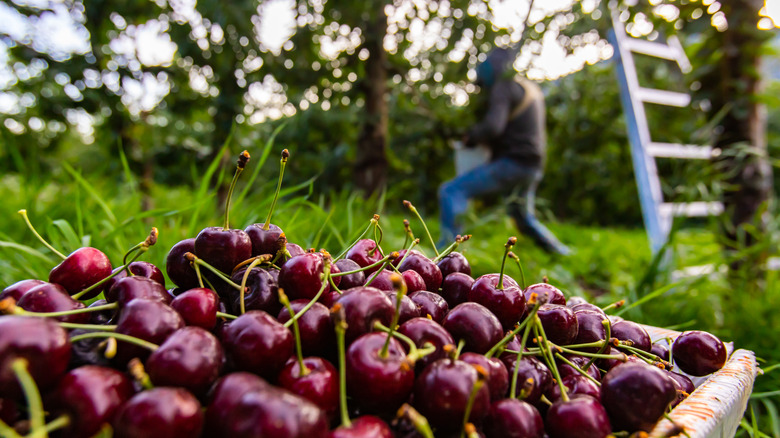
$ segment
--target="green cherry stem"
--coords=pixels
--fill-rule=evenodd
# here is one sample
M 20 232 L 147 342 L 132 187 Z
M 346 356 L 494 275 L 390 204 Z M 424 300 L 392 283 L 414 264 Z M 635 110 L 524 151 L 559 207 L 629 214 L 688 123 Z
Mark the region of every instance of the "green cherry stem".
M 250 263 L 245 271 L 241 282 L 239 291 L 240 307 L 240 313 L 241 315 L 245 314 L 246 310 L 245 299 L 246 285 L 250 274 L 252 269 L 264 261 L 259 258 L 255 258 L 255 260 Z
M 43 438 L 48 436 L 45 429 L 45 413 L 39 389 L 29 371 L 29 362 L 23 358 L 16 358 L 11 363 L 11 367 L 22 389 L 28 404 L 31 428 L 34 434 L 41 430 Z
M 293 330 L 295 342 L 295 346 L 296 354 L 299 366 L 299 377 L 303 377 L 310 373 L 310 370 L 305 365 L 302 351 L 301 338 L 299 327 L 297 320 L 294 320 L 293 325 Z M 278 290 L 279 300 L 282 305 L 286 308 L 292 319 L 296 313 L 292 307 L 289 299 L 281 287 Z
M 542 348 L 543 356 L 548 363 L 548 365 L 556 380 L 561 393 L 561 397 L 564 402 L 569 402 L 569 399 L 566 388 L 563 384 L 554 358 L 552 354 L 552 347 L 555 345 L 551 343 L 548 340 L 540 319 L 536 315 L 535 319 L 534 330 L 540 334 L 542 339 Z
M 233 269 L 231 273 L 231 277 L 242 268 L 252 263 L 257 260 L 260 260 L 260 264 L 265 263 L 273 264 L 271 260 L 272 256 L 269 254 L 262 254 L 245 260 L 240 263 Z
M 71 343 L 77 342 L 84 339 L 93 338 L 114 338 L 118 340 L 130 343 L 147 349 L 151 351 L 154 351 L 160 347 L 157 345 L 139 338 L 115 332 L 91 332 L 74 336 L 70 338 Z
M 124 269 L 129 277 L 135 275 L 130 271 L 129 267 L 129 263 L 127 261 L 128 257 L 134 252 L 138 250 L 142 253 L 146 252 L 148 248 L 156 244 L 159 233 L 157 227 L 152 227 L 149 236 L 143 241 L 139 243 L 131 248 L 123 255 L 123 260 Z M 136 257 L 132 260 L 135 260 L 139 257 Z
M 193 268 L 195 270 L 199 285 L 201 288 L 205 288 L 202 273 L 201 273 L 199 265 L 195 263 L 190 263 L 190 264 Z
M 511 381 L 510 396 L 512 398 L 517 398 L 517 391 L 516 393 L 519 370 L 519 364 L 524 355 L 523 349 L 526 344 L 532 325 L 529 321 L 535 321 L 538 309 L 542 304 L 536 300 L 536 294 L 532 294 L 531 298 L 534 303 L 534 305 L 529 315 L 524 322 L 526 325 L 521 339 L 520 350 L 516 352 L 516 362 Z
M 390 278 L 392 285 L 396 292 L 395 310 L 390 328 L 387 338 L 379 354 L 379 358 L 387 358 L 389 346 L 392 334 L 396 329 L 400 315 L 400 309 L 402 298 L 406 295 L 407 289 L 406 285 L 401 275 L 396 273 L 392 273 Z
M 10 438 L 23 438 L 22 435 L 18 434 L 15 429 L 10 426 L 1 419 L 0 420 L 0 436 Z
M 405 248 L 406 250 L 405 254 L 397 264 L 397 266 L 401 266 L 401 265 L 411 253 L 411 250 L 420 243 L 420 239 L 414 239 L 409 246 Z M 399 272 L 396 266 L 390 265 L 393 266 L 393 267 L 396 272 Z
M 147 390 L 155 388 L 148 374 L 145 370 L 143 363 L 138 358 L 134 358 L 129 361 L 128 366 L 128 371 L 131 376 L 141 385 L 143 389 Z
M 108 325 L 86 324 L 79 324 L 75 323 L 59 322 L 58 324 L 62 327 L 68 329 L 73 329 L 90 330 L 108 332 L 113 332 L 118 327 L 115 325 Z
M 624 306 L 626 302 L 625 298 L 605 306 L 602 309 L 605 313 L 609 311 L 609 310 L 618 309 Z
M 476 365 L 475 368 L 477 372 L 477 379 L 472 388 L 465 408 L 462 426 L 461 438 L 465 437 L 468 422 L 478 392 L 482 389 L 488 377 L 487 371 L 481 365 Z
M 340 254 L 334 259 L 334 263 L 344 257 L 350 249 L 356 245 L 360 240 L 364 238 L 367 233 L 377 224 L 379 220 L 379 214 L 374 214 L 367 227 L 355 240 L 353 243 L 343 250 L 341 254 Z
M 51 432 L 67 427 L 71 424 L 71 419 L 66 413 L 49 422 L 45 427 L 46 432 Z M 29 435 L 28 438 L 32 438 L 37 437 L 37 435 Z
M 331 309 L 331 317 L 334 323 L 336 333 L 339 368 L 339 395 L 341 422 L 341 426 L 347 428 L 351 426 L 351 422 L 348 415 L 347 398 L 346 381 L 345 334 L 347 327 L 345 312 L 342 306 L 337 302 Z
M 280 171 L 277 186 L 273 200 L 270 208 L 268 214 L 266 221 L 263 226 L 263 230 L 269 230 L 270 226 L 271 218 L 276 206 L 279 194 L 281 189 L 284 172 L 289 156 L 290 155 L 288 150 L 284 149 L 281 154 L 280 165 Z
M 519 324 L 514 327 L 512 331 L 508 332 L 501 341 L 494 345 L 485 355 L 488 359 L 494 356 L 507 344 L 511 342 L 512 338 L 518 334 L 522 330 L 526 327 L 532 319 L 533 316 L 541 305 L 541 302 L 535 302 L 527 317 Z
M 384 257 L 376 262 L 361 268 L 353 270 L 334 273 L 331 274 L 332 277 L 337 277 L 344 276 L 366 271 L 372 269 L 376 267 L 385 264 L 389 260 L 391 261 L 400 256 L 398 252 L 393 252 Z
M 0 301 L 0 313 L 22 315 L 40 317 L 50 317 L 67 316 L 77 314 L 88 313 L 114 309 L 118 308 L 118 303 L 111 303 L 104 305 L 92 307 L 88 307 L 66 311 L 52 312 L 31 312 L 16 306 L 12 299 L 10 297 Z
M 504 282 L 503 284 L 505 265 L 508 254 L 517 241 L 517 237 L 511 236 L 505 245 L 505 250 L 501 266 L 498 283 L 496 287 L 499 291 L 504 289 Z
M 231 200 L 233 192 L 239 177 L 246 165 L 250 158 L 249 153 L 245 150 L 241 152 L 237 161 L 237 167 L 227 193 L 223 229 L 225 231 L 229 230 L 229 217 Z
M 191 252 L 188 252 L 183 255 L 190 263 L 194 267 L 198 265 L 203 266 L 214 274 L 219 278 L 232 287 L 240 291 L 242 287 L 234 282 L 223 273 L 203 260 L 199 258 Z
M 521 279 L 521 289 L 525 290 L 526 284 L 526 283 L 524 271 L 522 264 L 519 259 L 517 255 L 510 251 L 508 254 L 509 258 L 510 258 L 515 261 L 518 267 L 520 273 Z
M 407 418 L 414 427 L 417 432 L 424 438 L 434 438 L 434 435 L 430 425 L 427 419 L 410 405 L 406 403 L 397 411 L 397 418 Z
M 582 375 L 590 380 L 598 386 L 601 386 L 601 383 L 594 378 L 584 370 L 569 360 L 559 353 L 555 353 L 555 357 L 570 366 L 576 371 Z
M 604 343 L 602 344 L 597 352 L 599 354 L 604 354 L 609 345 L 609 339 L 611 339 L 611 322 L 608 318 L 601 321 L 605 329 L 605 338 L 602 342 Z M 586 371 L 591 367 L 597 358 L 591 358 L 586 364 L 583 368 Z
M 321 278 L 322 285 L 317 293 L 298 313 L 292 314 L 290 319 L 284 323 L 284 327 L 289 328 L 293 324 L 306 312 L 317 302 L 329 285 L 328 277 L 330 276 L 331 264 L 329 257 L 325 257 L 325 261 Z
M 417 350 L 417 346 L 412 339 L 398 332 L 399 331 L 392 330 L 388 327 L 383 325 L 380 321 L 375 321 L 373 327 L 374 329 L 390 334 L 394 337 L 406 343 L 409 348 L 410 354 L 413 351 Z
M 415 238 L 410 226 L 410 222 L 406 219 L 403 220 L 403 221 L 405 232 L 405 238 L 404 243 L 401 247 L 406 247 L 411 240 L 412 242 Z
M 54 253 L 58 256 L 63 259 L 63 260 L 67 258 L 64 254 L 57 250 L 44 239 L 37 231 L 33 226 L 27 214 L 27 209 L 18 210 L 18 214 L 22 216 L 26 223 L 28 227 L 33 233 L 43 244 L 45 246 Z
M 435 241 L 433 239 L 429 231 L 425 222 L 415 207 L 408 200 L 404 200 L 403 205 L 409 209 L 420 221 L 432 246 L 437 257 L 440 255 L 436 247 Z
M 397 252 L 393 252 L 381 260 L 383 260 L 381 268 L 379 269 L 366 281 L 365 286 L 370 286 L 373 282 L 379 275 L 383 271 L 388 267 L 386 266 L 392 266 L 392 262 L 397 259 L 401 255 Z
M 218 317 L 233 320 L 238 318 L 238 316 L 222 312 L 217 312 L 216 315 Z
M 453 243 L 444 250 L 436 257 L 432 261 L 435 263 L 437 263 L 456 249 L 457 249 L 460 244 L 470 239 L 473 235 L 463 235 L 465 236 L 458 235 Z

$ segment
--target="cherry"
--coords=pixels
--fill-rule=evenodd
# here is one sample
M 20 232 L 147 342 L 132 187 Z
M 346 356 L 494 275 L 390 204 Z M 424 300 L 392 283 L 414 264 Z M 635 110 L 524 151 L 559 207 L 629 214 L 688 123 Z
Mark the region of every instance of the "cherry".
M 22 392 L 10 364 L 17 358 L 25 358 L 28 362 L 28 370 L 39 388 L 44 391 L 52 387 L 66 371 L 71 354 L 71 348 L 66 330 L 62 328 L 52 319 L 46 318 L 10 315 L 0 317 L 0 398 L 8 400 L 18 400 L 22 399 Z
M 297 322 L 300 332 L 303 354 L 307 356 L 322 356 L 335 350 L 335 338 L 332 320 L 331 320 L 328 308 L 321 303 L 315 302 L 307 311 L 298 317 Z M 295 300 L 290 303 L 296 314 L 309 304 L 309 300 Z M 280 323 L 284 323 L 290 320 L 290 314 L 288 310 L 283 308 L 279 313 L 277 318 Z
M 480 304 L 472 302 L 466 302 L 458 305 L 450 311 L 444 319 L 442 325 L 453 337 L 456 341 L 465 340 L 465 350 L 482 354 L 486 353 L 490 348 L 501 340 L 504 335 L 498 318 L 486 308 Z
M 367 277 L 366 285 L 376 288 L 383 291 L 394 293 L 394 290 L 391 278 L 394 272 L 384 269 L 373 274 Z
M 210 392 L 208 405 L 205 414 L 205 421 L 204 436 L 227 436 L 227 429 L 232 426 L 232 415 L 243 396 L 250 392 L 263 392 L 271 387 L 268 383 L 256 375 L 245 372 L 234 372 L 219 379 Z
M 577 323 L 577 334 L 573 342 L 575 344 L 581 344 L 599 341 L 606 339 L 606 328 L 603 321 L 609 321 L 603 314 L 590 310 L 575 310 L 574 313 Z M 588 352 L 596 353 L 599 349 L 598 347 L 582 348 L 582 350 Z
M 567 388 L 567 392 L 570 397 L 576 394 L 581 394 L 590 396 L 599 401 L 601 392 L 599 386 L 589 379 L 580 374 L 572 374 L 562 378 L 562 383 Z M 546 395 L 549 400 L 553 402 L 561 399 L 561 393 L 558 385 L 552 385 Z
M 584 438 L 604 438 L 611 434 L 612 429 L 605 409 L 595 398 L 587 395 L 574 395 L 567 401 L 561 399 L 554 403 L 548 410 L 545 421 L 546 431 L 550 438 L 567 438 L 571 437 Z
M 578 303 L 572 304 L 571 299 L 567 301 L 566 305 L 572 309 L 575 313 L 581 311 L 588 311 L 595 312 L 600 314 L 606 318 L 606 313 L 599 307 L 590 303 L 584 302 L 586 303 Z
M 117 313 L 117 309 L 105 309 L 103 310 L 90 312 L 89 323 L 96 325 L 104 325 L 108 324 L 116 317 Z M 95 301 L 87 307 L 90 308 L 100 307 L 109 304 L 106 300 L 102 299 Z
M 450 308 L 467 301 L 467 296 L 475 280 L 470 275 L 463 273 L 457 272 L 450 274 L 444 278 L 441 289 L 441 295 L 447 302 Z
M 69 255 L 58 265 L 52 269 L 49 275 L 49 282 L 58 284 L 64 287 L 71 296 L 102 280 L 110 275 L 112 271 L 112 266 L 107 256 L 99 250 L 91 247 L 83 247 L 76 250 Z M 97 296 L 100 292 L 101 288 L 96 288 L 80 298 L 85 300 Z
M 137 394 L 125 403 L 116 415 L 114 422 L 114 435 L 118 438 L 145 438 L 153 436 L 176 438 L 198 438 L 201 434 L 204 420 L 200 404 L 196 398 L 186 390 L 179 388 L 154 388 Z
M 610 420 L 616 429 L 632 432 L 639 430 L 649 432 L 676 397 L 675 388 L 667 374 L 663 371 L 653 366 L 640 362 L 620 364 L 608 372 L 602 380 L 601 393 L 601 401 L 609 415 Z
M 366 275 L 363 270 L 351 274 L 340 276 L 340 280 L 339 287 L 342 289 L 348 289 L 350 288 L 364 285 L 366 281 Z M 356 262 L 350 259 L 339 259 L 334 266 L 341 272 L 347 272 L 356 271 L 361 268 Z
M 424 280 L 420 274 L 413 270 L 407 270 L 402 273 L 403 278 L 407 286 L 408 293 L 425 290 L 426 285 Z
M 671 356 L 669 348 L 664 344 L 656 342 L 656 343 L 652 344 L 650 352 L 658 357 L 664 361 L 671 362 Z
M 417 410 L 429 420 L 430 424 L 445 434 L 459 430 L 463 426 L 459 420 L 464 417 L 467 404 L 473 388 L 478 378 L 477 370 L 471 365 L 463 361 L 446 358 L 435 361 L 420 374 L 414 384 L 413 404 Z M 490 405 L 490 394 L 487 384 L 477 391 L 468 421 L 477 425 L 488 412 Z
M 246 284 L 247 289 L 244 295 L 244 305 L 246 310 L 261 310 L 271 314 L 276 314 L 280 311 L 282 307 L 278 300 L 278 284 L 268 270 L 255 267 L 248 273 Z M 236 311 L 241 308 L 240 303 L 240 293 L 232 288 L 229 294 L 232 298 L 232 308 Z M 246 273 L 246 268 L 241 268 L 232 275 L 231 280 L 239 285 L 243 283 L 243 279 Z
M 160 347 L 151 354 L 146 363 L 146 369 L 152 382 L 158 386 L 172 386 L 185 388 L 198 396 L 204 394 L 219 376 L 223 361 L 223 350 L 216 337 L 201 327 L 184 327 L 170 335 Z
M 279 373 L 293 353 L 293 335 L 287 328 L 263 311 L 249 311 L 229 324 L 223 333 L 223 346 L 234 367 L 239 370 L 252 372 L 269 379 L 275 378 Z
M 67 311 L 86 308 L 82 302 L 73 299 L 62 286 L 52 283 L 45 283 L 29 290 L 26 294 L 21 297 L 17 305 L 26 311 L 39 313 Z M 90 318 L 89 313 L 78 313 L 65 316 L 59 316 L 55 318 L 57 321 L 72 323 L 87 323 Z
M 346 351 L 347 381 L 348 393 L 356 403 L 364 409 L 373 412 L 387 412 L 395 410 L 407 399 L 411 392 L 414 384 L 414 373 L 412 365 L 407 360 L 405 351 L 399 342 L 390 337 L 389 345 L 385 347 L 389 335 L 385 333 L 368 333 L 356 339 Z
M 510 378 L 515 372 L 515 368 L 517 368 L 518 377 L 517 381 L 521 383 L 526 381 L 532 378 L 533 385 L 531 390 L 524 400 L 531 404 L 536 405 L 540 400 L 542 395 L 549 391 L 553 384 L 553 378 L 549 369 L 533 356 L 525 356 L 518 362 L 516 359 L 517 355 L 505 355 L 501 357 L 507 368 Z
M 299 299 L 310 299 L 314 298 L 323 286 L 323 280 L 321 277 L 325 268 L 325 262 L 322 255 L 317 253 L 307 253 L 291 258 L 283 265 L 279 273 L 279 280 L 278 284 L 292 300 Z M 326 292 L 330 286 L 325 286 Z M 334 281 L 339 277 L 333 277 Z
M 46 282 L 41 280 L 33 279 L 29 279 L 25 280 L 22 280 L 11 285 L 7 287 L 0 292 L 0 301 L 8 297 L 14 298 L 14 301 L 18 302 L 20 298 L 30 290 L 35 287 L 45 284 Z
M 449 307 L 446 301 L 439 295 L 432 292 L 420 290 L 412 293 L 408 296 L 411 300 L 419 309 L 420 316 L 429 316 L 436 322 L 441 323 L 449 311 Z M 405 271 L 408 272 L 415 272 L 413 271 Z
M 471 274 L 471 268 L 469 262 L 463 254 L 454 251 L 441 258 L 437 264 L 444 278 L 445 278 L 452 273 L 456 272 L 460 272 L 470 276 Z
M 308 371 L 302 375 L 299 362 L 295 360 L 290 360 L 280 373 L 277 379 L 280 386 L 310 401 L 319 407 L 331 419 L 335 417 L 338 407 L 338 370 L 328 361 L 319 357 L 308 357 L 303 359 L 304 364 Z
M 384 257 L 380 249 L 375 241 L 371 239 L 360 239 L 350 248 L 345 257 L 355 262 L 362 268 L 376 263 Z M 367 276 L 381 268 L 381 264 L 376 266 L 365 271 Z
M 413 318 L 420 317 L 421 315 L 421 311 L 420 306 L 409 296 L 405 295 L 401 297 L 401 302 L 399 308 L 399 318 L 398 323 L 401 324 Z M 391 301 L 395 301 L 396 293 L 388 291 L 387 294 Z
M 429 364 L 448 355 L 443 346 L 455 344 L 452 336 L 439 324 L 431 319 L 421 317 L 417 317 L 402 323 L 398 329 L 398 333 L 406 336 L 412 340 L 418 348 L 423 347 L 428 342 L 436 348 L 434 352 L 424 357 L 417 361 L 416 366 L 418 371 L 422 370 Z
M 289 156 L 289 151 L 285 149 L 281 152 L 280 167 L 280 172 L 277 186 L 266 220 L 264 224 L 253 224 L 247 227 L 245 231 L 250 238 L 252 245 L 252 256 L 257 256 L 265 254 L 275 255 L 282 249 L 286 239 L 281 239 L 283 235 L 281 228 L 270 223 L 278 198 L 282 183 L 284 172 Z
M 127 303 L 120 313 L 115 332 L 132 336 L 158 345 L 165 341 L 172 333 L 184 326 L 184 322 L 179 314 L 171 307 L 161 302 L 144 299 L 134 299 Z M 142 347 L 118 340 L 117 359 L 121 362 L 126 362 L 135 357 L 143 359 L 149 356 L 150 352 Z M 142 277 L 130 277 L 122 280 L 126 281 L 134 278 L 144 278 Z
M 143 261 L 134 261 L 127 266 L 133 276 L 137 276 L 146 277 L 151 279 L 165 287 L 165 279 L 161 270 L 151 263 Z M 117 274 L 105 282 L 103 290 L 106 295 L 115 282 L 122 278 L 128 277 L 127 270 L 122 267 L 113 269 L 112 274 Z M 112 297 L 109 299 L 107 295 L 106 296 L 106 300 L 110 302 L 116 301 L 116 297 Z M 117 273 L 120 269 L 122 271 Z
M 126 306 L 130 301 L 138 298 L 157 301 L 169 305 L 172 301 L 172 297 L 161 284 L 149 278 L 140 276 L 124 277 L 115 282 L 112 287 L 106 295 L 107 301 L 111 302 L 112 299 L 116 300 L 120 307 Z
M 677 395 L 671 406 L 674 407 L 684 400 L 689 395 L 696 389 L 691 379 L 684 375 L 675 372 L 667 371 L 668 375 L 674 386 L 676 391 Z
M 703 376 L 715 372 L 723 367 L 727 359 L 727 352 L 725 346 L 722 341 L 710 333 L 702 331 L 686 331 L 676 338 L 672 346 L 673 356 L 676 365 L 685 373 L 695 376 Z
M 484 355 L 468 352 L 460 355 L 459 359 L 465 362 L 476 366 L 480 366 L 488 372 L 488 379 L 487 383 L 489 388 L 491 401 L 497 401 L 505 397 L 509 388 L 509 375 L 506 366 L 497 358 L 488 358 Z
M 578 330 L 578 322 L 572 310 L 566 306 L 554 304 L 543 304 L 538 309 L 537 314 L 549 341 L 557 345 L 566 345 L 570 344 L 577 338 Z
M 633 356 L 626 356 L 624 353 L 617 349 L 610 346 L 605 352 L 607 354 L 613 356 L 622 356 L 626 358 L 626 360 L 610 359 L 598 359 L 596 362 L 601 369 L 608 371 L 620 364 L 624 363 Z
M 57 414 L 64 413 L 70 417 L 70 423 L 63 432 L 63 436 L 78 438 L 92 437 L 106 424 L 110 424 L 114 419 L 119 409 L 133 394 L 132 384 L 125 374 L 113 369 L 99 366 L 88 365 L 72 370 L 63 376 L 55 390 L 46 401 L 47 408 Z
M 578 296 L 574 296 L 572 297 L 571 297 L 567 300 L 566 305 L 573 308 L 578 305 L 581 304 L 587 304 L 594 307 L 599 307 L 589 303 L 584 297 Z
M 111 366 L 111 361 L 106 356 L 107 347 L 105 343 L 106 339 L 97 337 L 93 337 L 79 340 L 71 343 L 71 356 L 68 368 L 71 369 L 86 365 L 90 365 Z M 92 330 L 78 329 L 73 329 L 68 334 L 70 338 L 93 332 Z
M 526 402 L 516 399 L 503 399 L 492 404 L 484 423 L 484 433 L 487 438 L 544 438 L 544 423 L 541 416 L 536 408 Z
M 169 252 L 166 259 L 166 271 L 170 279 L 179 287 L 185 289 L 191 289 L 199 286 L 196 272 L 185 257 L 185 254 L 195 252 L 195 238 L 190 238 L 181 241 L 174 245 Z
M 467 296 L 468 300 L 481 304 L 493 313 L 498 319 L 505 330 L 510 330 L 521 320 L 526 308 L 526 300 L 520 288 L 511 284 L 515 281 L 505 275 L 486 275 L 478 278 L 473 284 Z
M 410 269 L 416 271 L 423 279 L 426 285 L 425 290 L 437 292 L 441 286 L 443 278 L 440 269 L 433 261 L 417 250 L 411 250 L 403 255 L 403 260 L 398 266 L 398 271 L 403 272 Z
M 548 303 L 553 304 L 566 305 L 566 300 L 564 295 L 558 288 L 547 283 L 538 283 L 526 287 L 523 292 L 527 302 L 533 292 L 537 294 L 537 301 L 543 304 Z
M 650 337 L 646 330 L 638 324 L 631 321 L 627 321 L 623 320 L 612 324 L 611 329 L 612 336 L 622 341 L 631 341 L 633 347 L 637 348 L 646 352 L 650 352 L 652 344 Z
M 17 408 L 16 403 L 9 399 L 4 399 L 0 398 L 0 420 L 10 425 L 14 424 L 19 417 L 19 411 Z
M 171 303 L 171 307 L 178 312 L 183 319 L 186 325 L 200 327 L 207 330 L 211 330 L 216 326 L 217 318 L 216 316 L 219 308 L 220 300 L 215 292 L 206 288 L 193 288 L 182 293 L 175 297 Z
M 342 425 L 330 432 L 329 438 L 393 438 L 394 435 L 389 427 L 381 418 L 370 415 L 365 415 L 351 420 L 351 424 L 347 426 Z
M 371 287 L 357 287 L 344 291 L 340 298 L 336 301 L 336 305 L 340 305 L 345 311 L 347 327 L 346 332 L 346 338 L 348 343 L 350 343 L 362 335 L 373 331 L 375 320 L 388 327 L 391 323 L 395 310 L 393 303 L 386 293 L 378 289 Z
M 562 379 L 570 375 L 582 375 L 566 362 L 561 361 L 557 363 L 559 374 Z M 589 362 L 589 358 L 577 355 L 566 354 L 564 357 L 582 370 Z M 601 374 L 595 364 L 588 367 L 586 372 L 596 380 L 601 380 Z

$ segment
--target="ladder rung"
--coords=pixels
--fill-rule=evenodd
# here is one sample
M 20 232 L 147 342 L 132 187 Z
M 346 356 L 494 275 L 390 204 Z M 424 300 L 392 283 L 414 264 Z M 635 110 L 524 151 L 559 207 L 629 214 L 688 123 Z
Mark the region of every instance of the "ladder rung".
M 663 43 L 654 42 L 638 39 L 627 39 L 626 44 L 627 48 L 633 52 L 673 61 L 678 61 L 679 57 L 679 53 L 675 48 Z
M 640 87 L 636 92 L 638 99 L 644 102 L 662 105 L 680 107 L 688 106 L 691 100 L 690 95 L 684 93 Z
M 662 215 L 667 217 L 674 216 L 697 217 L 712 216 L 721 214 L 724 210 L 723 204 L 720 202 L 691 202 L 689 203 L 662 203 L 659 207 L 659 211 Z
M 720 149 L 714 148 L 709 146 L 653 142 L 649 144 L 645 149 L 650 156 L 659 157 L 690 159 L 709 159 L 720 155 Z

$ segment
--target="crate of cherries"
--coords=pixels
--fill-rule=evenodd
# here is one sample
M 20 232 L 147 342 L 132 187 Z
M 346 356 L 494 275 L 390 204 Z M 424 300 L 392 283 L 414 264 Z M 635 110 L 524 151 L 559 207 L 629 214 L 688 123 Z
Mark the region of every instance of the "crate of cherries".
M 229 196 L 223 226 L 210 227 L 168 249 L 165 267 L 170 288 L 160 267 L 138 259 L 157 242 L 157 230 L 128 251 L 117 268 L 101 250 L 85 246 L 66 256 L 44 242 L 61 260 L 46 280 L 26 279 L 4 288 L 0 296 L 0 434 L 4 437 L 286 437 L 589 437 L 664 435 L 705 436 L 729 415 L 740 417 L 755 374 L 753 353 L 736 351 L 730 360 L 725 343 L 705 331 L 666 332 L 607 314 L 621 302 L 603 309 L 542 282 L 526 286 L 517 256 L 511 250 L 517 239 L 508 238 L 499 271 L 473 279 L 468 259 L 457 250 L 470 236 L 459 236 L 447 249 L 437 250 L 413 204 L 403 204 L 421 220 L 424 246 L 404 221 L 405 243 L 400 249 L 383 247 L 379 216 L 371 218 L 362 236 L 340 253 L 301 248 L 270 222 L 279 188 L 266 221 L 240 229 L 229 228 Z M 240 155 L 230 193 L 250 157 L 245 151 Z M 506 260 L 518 262 L 520 283 L 507 274 Z M 282 152 L 280 184 L 289 155 Z M 716 373 L 697 388 L 693 380 Z M 737 382 L 725 389 L 719 378 Z M 431 255 L 420 249 L 431 241 Z M 742 396 L 731 407 L 732 392 Z

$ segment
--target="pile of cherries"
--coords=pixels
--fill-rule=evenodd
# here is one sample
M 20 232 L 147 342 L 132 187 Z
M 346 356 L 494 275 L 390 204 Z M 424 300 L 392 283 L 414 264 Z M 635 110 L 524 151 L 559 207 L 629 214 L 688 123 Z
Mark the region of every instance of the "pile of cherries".
M 405 246 L 391 250 L 382 247 L 382 230 L 376 215 L 354 243 L 337 256 L 292 244 L 278 226 L 270 224 L 273 206 L 265 223 L 238 229 L 229 228 L 229 195 L 223 226 L 203 229 L 196 237 L 178 242 L 168 253 L 165 271 L 175 287 L 166 290 L 166 277 L 158 267 L 137 259 L 156 242 L 157 231 L 128 251 L 121 266 L 113 269 L 107 255 L 94 248 L 81 248 L 66 257 L 47 245 L 64 260 L 50 272 L 48 280 L 23 280 L 4 289 L 0 297 L 0 437 L 34 436 L 91 437 L 99 433 L 121 437 L 551 437 L 597 438 L 648 431 L 696 388 L 688 376 L 703 376 L 722 368 L 728 356 L 723 342 L 707 332 L 693 331 L 654 344 L 643 326 L 613 315 L 581 298 L 569 297 L 547 282 L 525 286 L 504 273 L 507 259 L 519 260 L 511 251 L 517 239 L 508 239 L 499 272 L 473 278 L 467 257 L 455 250 L 470 237 L 460 237 L 440 253 L 413 205 L 404 203 L 419 219 L 433 247 L 433 258 L 423 254 L 407 220 Z M 240 157 L 230 192 L 250 157 L 245 151 Z M 289 153 L 282 152 L 280 185 Z

